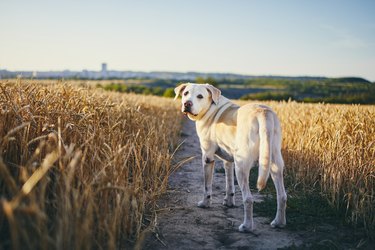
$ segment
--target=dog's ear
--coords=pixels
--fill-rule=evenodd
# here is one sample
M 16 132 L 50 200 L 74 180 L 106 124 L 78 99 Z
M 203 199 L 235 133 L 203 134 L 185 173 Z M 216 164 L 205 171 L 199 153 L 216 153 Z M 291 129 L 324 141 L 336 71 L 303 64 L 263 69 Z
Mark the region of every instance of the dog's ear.
M 175 100 L 177 99 L 180 94 L 181 96 L 181 92 L 185 89 L 188 84 L 182 84 L 178 86 L 174 89 L 175 95 L 174 100 Z
M 221 91 L 217 88 L 209 84 L 205 84 L 207 89 L 211 94 L 213 102 L 216 104 L 218 103 L 220 95 L 221 95 Z

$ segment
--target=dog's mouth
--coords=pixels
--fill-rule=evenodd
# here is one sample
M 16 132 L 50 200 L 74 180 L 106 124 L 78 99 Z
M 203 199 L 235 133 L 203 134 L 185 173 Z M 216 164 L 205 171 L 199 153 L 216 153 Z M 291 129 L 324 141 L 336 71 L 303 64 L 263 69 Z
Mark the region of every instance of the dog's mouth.
M 197 116 L 199 115 L 197 114 L 195 114 L 190 111 L 191 110 L 184 109 L 183 113 L 186 115 L 190 114 L 191 115 L 196 117 Z

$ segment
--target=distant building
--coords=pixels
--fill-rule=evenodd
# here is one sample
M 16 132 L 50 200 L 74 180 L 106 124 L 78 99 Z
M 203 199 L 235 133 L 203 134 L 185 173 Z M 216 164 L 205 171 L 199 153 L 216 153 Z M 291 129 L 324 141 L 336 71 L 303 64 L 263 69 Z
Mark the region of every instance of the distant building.
M 88 70 L 84 69 L 83 71 L 82 69 L 81 77 L 84 78 L 89 78 L 90 76 L 90 74 Z
M 107 67 L 107 63 L 102 63 L 102 67 L 101 74 L 102 78 L 107 78 L 108 76 Z

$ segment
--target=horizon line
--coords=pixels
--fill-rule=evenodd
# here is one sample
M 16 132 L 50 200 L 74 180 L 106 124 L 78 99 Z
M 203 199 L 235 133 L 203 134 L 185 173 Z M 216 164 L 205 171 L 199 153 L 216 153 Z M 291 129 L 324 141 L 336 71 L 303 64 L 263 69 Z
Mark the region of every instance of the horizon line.
M 249 77 L 269 77 L 292 78 L 361 78 L 370 82 L 373 82 L 362 76 L 347 75 L 343 76 L 327 76 L 319 75 L 299 74 L 294 75 L 274 74 L 270 73 L 262 74 L 236 73 L 232 72 L 208 71 L 199 71 L 195 70 L 183 71 L 179 71 L 157 70 L 134 70 L 128 69 L 130 70 L 106 69 L 107 72 L 113 71 L 122 72 L 128 72 L 151 73 L 165 73 L 186 74 L 193 73 L 200 74 L 212 74 L 233 75 Z M 16 70 L 12 69 L 0 68 L 0 71 L 17 72 L 65 72 L 63 71 L 78 72 L 88 71 L 95 72 L 102 72 L 102 69 L 96 70 L 87 69 L 75 70 L 67 69 L 59 70 L 55 70 L 51 69 L 47 70 Z

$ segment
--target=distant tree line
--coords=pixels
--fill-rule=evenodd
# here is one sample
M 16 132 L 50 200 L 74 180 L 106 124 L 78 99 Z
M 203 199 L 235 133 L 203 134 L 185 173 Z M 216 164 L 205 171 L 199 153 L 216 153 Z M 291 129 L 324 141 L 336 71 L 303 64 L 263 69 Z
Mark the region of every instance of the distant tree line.
M 136 80 L 140 82 L 137 85 L 133 84 L 114 83 L 103 85 L 99 84 L 95 85 L 108 91 L 113 91 L 123 93 L 131 93 L 149 95 L 153 95 L 173 98 L 175 96 L 174 89 L 177 85 L 181 84 L 182 82 L 176 84 L 176 80 L 153 79 L 141 79 L 137 78 Z M 206 78 L 199 77 L 198 76 L 194 82 L 201 84 L 208 83 L 216 86 L 218 85 L 215 79 L 211 77 Z M 142 84 L 142 80 L 146 83 Z
M 375 83 L 373 83 L 361 78 L 302 78 L 279 78 L 281 79 L 267 78 L 239 79 L 220 79 L 197 77 L 195 83 L 209 83 L 222 89 L 229 88 L 234 88 L 246 91 L 246 90 L 257 89 L 257 93 L 244 94 L 240 99 L 245 100 L 274 100 L 279 101 L 288 99 L 304 102 L 320 102 L 350 104 L 375 104 Z M 123 84 L 114 83 L 102 86 L 98 85 L 106 90 L 128 93 L 174 97 L 174 88 L 182 82 L 176 80 L 152 79 L 141 79 L 137 78 L 137 84 Z
M 353 103 L 358 104 L 375 104 L 375 83 L 372 83 L 360 78 L 337 78 L 333 79 L 313 80 L 304 81 L 288 80 L 264 80 L 266 79 L 248 81 L 247 86 L 265 86 L 268 88 L 274 88 L 271 90 L 265 90 L 264 92 L 248 94 L 241 97 L 244 100 L 289 100 L 289 99 L 306 102 L 319 102 L 334 103 L 349 104 Z
M 168 97 L 174 97 L 174 88 L 170 88 L 154 87 L 150 87 L 142 85 L 127 85 L 120 83 L 112 83 L 103 86 L 100 84 L 97 85 L 97 87 L 102 88 L 105 90 L 109 91 L 113 91 L 123 93 L 131 93 L 147 95 L 152 95 Z

